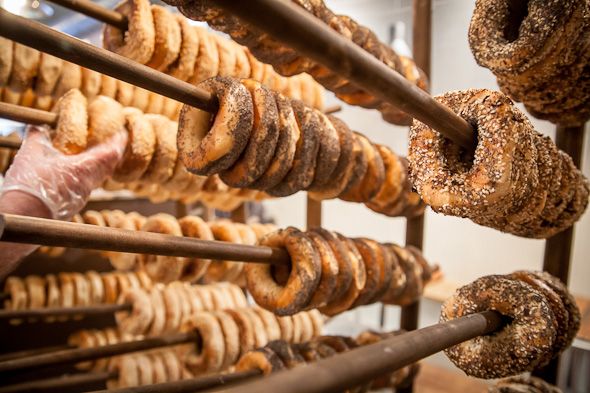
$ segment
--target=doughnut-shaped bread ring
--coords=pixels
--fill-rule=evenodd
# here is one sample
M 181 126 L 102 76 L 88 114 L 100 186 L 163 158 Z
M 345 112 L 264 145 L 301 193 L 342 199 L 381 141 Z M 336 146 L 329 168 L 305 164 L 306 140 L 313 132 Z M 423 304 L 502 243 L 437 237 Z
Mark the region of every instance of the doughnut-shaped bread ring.
M 57 102 L 54 108 L 54 112 L 58 114 L 55 130 L 52 130 L 52 145 L 65 154 L 76 154 L 81 152 L 87 147 L 88 137 L 88 123 L 87 100 L 79 90 L 70 90 L 61 97 Z
M 118 102 L 111 98 L 103 96 L 99 96 L 90 103 L 87 110 L 88 114 L 88 146 L 100 143 L 105 142 L 117 133 L 124 130 L 125 118 L 122 105 Z
M 223 333 L 225 347 L 224 348 L 224 357 L 222 369 L 226 369 L 235 364 L 239 357 L 240 353 L 240 338 L 238 326 L 232 317 L 222 311 L 219 311 L 211 313 L 217 318 Z
M 375 145 L 384 164 L 384 172 L 385 180 L 381 185 L 381 187 L 378 192 L 367 204 L 368 207 L 374 210 L 382 209 L 393 201 L 397 201 L 403 189 L 402 179 L 405 179 L 406 177 L 402 163 L 397 155 L 391 151 L 388 147 L 376 144 Z
M 102 211 L 101 213 L 108 227 L 128 230 L 136 230 L 134 223 L 126 216 L 126 214 L 119 210 L 113 210 L 111 211 Z M 109 258 L 112 265 L 118 270 L 123 270 L 127 271 L 132 269 L 135 267 L 137 258 L 136 254 L 109 251 L 104 254 Z
M 273 276 L 271 266 L 267 264 L 247 264 L 246 273 L 248 288 L 257 303 L 264 308 L 278 315 L 290 315 L 296 313 L 308 304 L 320 280 L 321 268 L 321 262 L 310 238 L 303 233 L 293 228 L 289 228 L 266 235 L 258 244 L 265 246 L 285 248 L 291 257 L 291 269 L 286 283 L 282 285 L 277 282 Z
M 181 42 L 180 51 L 178 57 L 169 67 L 166 73 L 178 79 L 185 81 L 189 80 L 193 75 L 199 49 L 199 35 L 194 32 L 193 27 L 189 24 L 187 19 L 180 15 L 174 15 L 180 27 L 181 37 Z
M 265 346 L 268 342 L 268 338 L 266 333 L 265 326 L 262 320 L 257 313 L 255 313 L 251 307 L 245 307 L 236 311 L 242 313 L 250 320 L 254 330 L 255 347 L 257 348 Z
M 251 77 L 251 68 L 250 63 L 248 57 L 246 53 L 247 49 L 233 41 L 230 41 L 235 48 L 236 65 L 232 76 L 239 78 L 245 78 L 257 80 L 257 79 Z M 276 88 L 272 90 L 277 91 Z
M 149 329 L 153 319 L 153 310 L 149 295 L 143 289 L 132 289 L 122 293 L 117 302 L 119 304 L 132 304 L 132 311 L 118 311 L 115 315 L 118 327 L 122 332 L 135 335 L 139 334 L 143 334 Z
M 231 316 L 235 323 L 237 324 L 239 332 L 240 353 L 243 354 L 255 348 L 256 341 L 253 324 L 250 318 L 247 317 L 244 313 L 240 312 L 243 309 L 228 309 L 221 311 Z
M 113 180 L 120 182 L 132 182 L 140 179 L 149 166 L 155 151 L 156 141 L 156 135 L 151 122 L 148 118 L 138 111 L 124 110 L 125 125 L 128 135 L 128 142 L 122 159 L 115 171 L 113 175 Z
M 105 291 L 105 304 L 114 304 L 117 302 L 119 294 L 119 284 L 117 278 L 112 274 L 102 274 L 102 279 Z M 63 287 L 62 290 L 63 293 Z
M 71 307 L 75 305 L 75 288 L 72 276 L 68 273 L 59 273 L 58 278 L 59 278 L 61 294 L 61 302 L 60 307 Z
M 35 77 L 36 77 L 40 61 L 40 52 L 32 48 L 15 42 L 12 51 L 12 66 L 8 83 L 8 87 L 13 91 L 19 93 L 25 92 L 32 84 Z
M 146 64 L 151 58 L 155 47 L 155 30 L 153 17 L 149 0 L 124 0 L 113 9 L 128 18 L 128 31 L 123 31 L 113 26 L 106 24 L 103 33 L 103 47 L 125 57 L 136 61 L 142 64 Z
M 206 278 L 208 282 L 231 281 L 236 278 L 243 269 L 243 262 L 225 260 L 223 261 L 215 261 L 207 268 Z M 237 244 L 242 244 L 242 240 L 238 231 L 231 222 L 225 221 L 215 221 L 208 223 L 215 240 L 229 242 Z
M 352 262 L 347 249 L 344 245 L 333 232 L 320 228 L 315 228 L 311 231 L 317 233 L 327 241 L 336 259 L 338 266 L 338 272 L 336 278 L 336 285 L 328 299 L 328 302 L 334 299 L 337 299 L 344 295 L 351 285 L 353 279 Z
M 176 143 L 177 131 L 177 124 L 162 115 L 149 114 L 145 116 L 151 123 L 156 136 L 156 142 L 155 149 L 151 161 L 142 176 L 141 180 L 147 182 L 158 184 L 165 182 L 171 178 L 173 174 L 178 156 L 178 151 Z
M 181 299 L 179 294 L 176 290 L 173 285 L 168 285 L 163 288 L 162 292 L 162 298 L 164 303 L 165 317 L 165 323 L 164 332 L 173 332 L 178 330 L 181 325 L 182 319 L 182 312 Z
M 102 304 L 104 301 L 104 285 L 100 274 L 95 271 L 91 270 L 84 273 L 89 283 L 90 289 L 90 304 Z
M 154 281 L 163 282 L 170 282 L 178 279 L 182 273 L 185 262 L 185 258 L 166 256 L 142 255 L 138 260 L 142 268 Z M 141 229 L 142 231 L 160 233 L 177 236 L 182 236 L 182 231 L 177 221 L 174 217 L 167 214 L 160 213 L 149 217 Z
M 3 37 L 0 37 L 0 88 L 6 85 L 8 82 L 12 71 L 13 55 L 14 42 Z
M 153 309 L 153 319 L 149 331 L 145 332 L 148 336 L 156 336 L 161 334 L 165 331 L 166 319 L 166 311 L 163 296 L 163 288 L 162 284 L 157 284 L 149 291 L 149 295 L 152 309 Z
M 277 371 L 283 370 L 285 366 L 278 356 L 270 348 L 261 348 L 249 352 L 242 356 L 236 365 L 236 371 L 239 372 L 241 371 L 258 370 L 262 371 L 265 376 Z
M 231 44 L 231 42 L 223 37 L 216 35 L 211 36 L 217 45 L 219 61 L 219 66 L 217 75 L 223 77 L 234 77 L 234 73 L 236 62 L 236 58 L 234 53 L 235 49 Z
M 218 50 L 216 40 L 202 27 L 194 26 L 194 33 L 198 38 L 198 44 L 199 46 L 197 59 L 193 75 L 189 80 L 189 83 L 193 84 L 197 84 L 203 81 L 218 75 L 219 61 Z
M 35 275 L 27 275 L 24 280 L 25 286 L 28 293 L 29 300 L 28 304 L 28 308 L 34 309 L 41 308 L 45 307 L 45 281 L 42 277 Z
M 55 99 L 58 99 L 71 89 L 80 89 L 82 82 L 82 72 L 81 67 L 75 64 L 67 62 L 63 62 L 62 71 L 60 77 L 52 94 Z
M 201 82 L 198 86 L 208 91 L 218 98 L 219 108 L 211 125 L 212 114 L 184 104 L 180 115 L 178 137 L 178 146 L 181 159 L 190 172 L 200 175 L 211 175 L 231 167 L 239 157 L 247 145 L 253 124 L 253 108 L 252 99 L 246 87 L 236 81 L 226 78 L 217 77 Z
M 499 378 L 533 370 L 547 353 L 552 351 L 555 335 L 554 316 L 549 304 L 543 295 L 531 286 L 523 282 L 496 275 L 481 277 L 470 284 L 458 289 L 453 296 L 443 304 L 440 318 L 443 322 L 481 311 L 494 310 L 511 319 L 502 330 L 492 335 L 479 336 L 445 350 L 446 354 L 453 363 L 468 375 L 480 378 Z
M 150 59 L 146 64 L 147 66 L 164 72 L 178 57 L 180 52 L 182 39 L 180 26 L 175 16 L 162 6 L 152 5 L 151 10 L 154 23 L 155 37 L 154 50 Z
M 262 190 L 272 188 L 279 184 L 289 171 L 292 165 L 294 158 L 298 141 L 300 137 L 300 131 L 289 99 L 286 98 L 280 94 L 274 94 L 275 99 L 278 111 L 278 128 L 279 134 L 275 151 L 274 156 L 265 172 L 251 185 L 251 188 Z
M 4 292 L 10 294 L 10 298 L 4 301 L 4 308 L 11 310 L 23 310 L 28 308 L 28 294 L 23 280 L 19 277 L 9 276 L 6 280 L 4 286 Z M 18 324 L 22 322 L 22 320 L 14 320 L 10 320 L 10 324 Z
M 252 310 L 257 313 L 264 325 L 265 331 L 269 342 L 275 340 L 281 340 L 281 329 L 276 316 L 272 313 L 262 308 L 256 307 Z
M 84 276 L 80 273 L 74 272 L 76 273 L 71 273 L 71 275 L 75 290 L 75 306 L 85 306 L 90 304 L 90 291 L 89 284 Z M 32 301 L 32 299 L 29 300 Z
M 313 181 L 309 187 L 309 189 L 313 190 L 316 184 L 322 185 L 327 183 L 331 178 L 338 164 L 340 153 L 340 145 L 339 134 L 338 132 L 328 117 L 318 110 L 314 110 L 318 118 L 319 124 L 318 131 L 320 144 L 317 157 Z
M 294 330 L 293 322 L 291 316 L 285 316 L 283 317 L 275 317 L 278 323 L 281 331 L 281 339 L 288 342 L 294 342 L 293 338 Z
M 295 100 L 290 100 L 300 132 L 300 135 L 296 145 L 296 149 L 293 161 L 290 170 L 277 186 L 265 191 L 273 196 L 284 197 L 308 188 L 313 181 L 316 162 L 320 144 L 318 128 L 319 128 L 319 120 L 315 111 L 306 107 L 301 101 Z
M 280 359 L 285 365 L 289 369 L 301 364 L 305 363 L 305 359 L 299 353 L 295 351 L 289 343 L 281 340 L 272 341 L 267 344 L 265 348 L 271 349 Z
M 160 352 L 163 360 L 168 378 L 168 381 L 176 381 L 181 379 L 181 370 L 183 366 L 179 358 L 175 352 L 170 350 L 165 350 Z
M 354 308 L 362 305 L 369 304 L 370 299 L 374 298 L 379 288 L 382 270 L 385 269 L 384 253 L 381 249 L 378 243 L 372 240 L 364 238 L 354 239 L 353 240 L 363 260 L 366 272 L 366 281 L 365 285 L 361 290 L 351 308 Z
M 278 119 L 278 112 L 277 105 L 272 92 L 257 81 L 245 79 L 240 81 L 243 86 L 249 91 L 253 105 L 253 125 L 248 143 L 240 157 L 235 161 L 231 167 L 220 173 L 220 177 L 227 185 L 240 188 L 249 186 L 262 176 L 269 166 L 273 157 L 279 136 Z
M 385 166 L 380 154 L 376 147 L 365 137 L 357 133 L 356 135 L 361 141 L 363 148 L 363 153 L 367 161 L 367 169 L 360 182 L 350 188 L 347 192 L 340 196 L 341 199 L 357 202 L 367 202 L 369 201 L 378 194 L 385 180 Z
M 150 360 L 153 371 L 153 383 L 158 384 L 156 383 L 161 383 L 168 382 L 168 377 L 166 372 L 166 368 L 162 357 L 159 352 L 154 352 L 148 355 Z
M 63 65 L 63 60 L 61 59 L 45 53 L 41 53 L 39 68 L 34 90 L 36 95 L 41 96 L 50 96 L 52 93 L 60 77 Z M 2 69 L 2 65 L 1 54 L 0 57 L 0 74 Z M 2 77 L 0 75 L 0 86 L 3 85 L 1 81 Z M 0 42 L 0 48 L 1 46 L 1 40 Z
M 202 347 L 199 354 L 192 352 L 184 359 L 186 366 L 191 372 L 195 373 L 219 371 L 222 367 L 224 359 L 225 347 L 225 342 L 222 329 L 218 320 L 213 313 L 207 312 L 204 312 L 193 315 L 184 322 L 180 330 L 184 332 L 197 331 L 201 339 Z
M 322 268 L 319 283 L 310 301 L 307 306 L 309 308 L 317 308 L 326 305 L 333 295 L 334 289 L 336 288 L 339 268 L 338 265 L 338 261 L 327 240 L 316 232 L 308 232 L 307 234 L 313 242 L 315 248 L 319 254 Z
M 186 216 L 178 220 L 183 236 L 206 240 L 215 240 L 212 232 L 209 226 L 198 216 Z M 206 273 L 207 269 L 211 262 L 211 259 L 191 258 L 187 260 L 181 276 L 184 281 L 196 281 Z
M 400 265 L 404 273 L 406 279 L 403 291 L 394 299 L 393 304 L 400 305 L 407 305 L 417 301 L 423 292 L 424 286 L 423 271 L 422 267 L 411 252 L 395 244 L 388 245 L 395 254 Z
M 82 67 L 81 69 L 82 77 L 82 82 L 80 88 L 81 92 L 86 96 L 88 101 L 91 102 L 99 95 L 101 86 L 101 74 L 93 70 Z

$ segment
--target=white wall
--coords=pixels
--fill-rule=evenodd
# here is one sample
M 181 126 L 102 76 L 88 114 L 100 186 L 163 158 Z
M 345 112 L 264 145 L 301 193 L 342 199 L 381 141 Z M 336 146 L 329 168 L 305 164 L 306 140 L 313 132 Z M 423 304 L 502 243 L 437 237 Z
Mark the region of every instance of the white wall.
M 544 241 L 520 238 L 476 225 L 469 220 L 445 216 L 428 211 L 426 215 L 425 242 L 424 251 L 429 260 L 439 263 L 448 279 L 460 283 L 467 283 L 480 276 L 495 273 L 505 273 L 518 269 L 540 269 L 542 265 Z M 494 76 L 487 70 L 476 65 L 468 46 L 467 32 L 474 1 L 470 0 L 435 1 L 433 20 L 432 90 L 434 94 L 452 90 L 471 88 L 484 88 L 497 89 Z M 324 202 L 323 222 L 325 226 L 353 236 L 362 235 L 381 240 L 404 242 L 404 220 L 387 218 L 374 213 L 362 206 L 339 201 Z M 411 2 L 406 0 L 332 0 L 326 2 L 336 12 L 350 15 L 360 22 L 372 28 L 383 41 L 387 39 L 389 25 L 397 20 L 405 20 L 409 30 L 411 26 Z M 351 127 L 364 133 L 376 142 L 387 144 L 397 152 L 405 154 L 407 147 L 407 129 L 390 125 L 382 121 L 378 112 L 345 106 L 344 110 L 339 114 Z M 572 291 L 590 298 L 590 264 L 587 257 L 590 253 L 590 243 L 586 241 L 590 233 L 590 216 L 587 212 L 577 224 L 570 279 Z M 305 226 L 305 195 L 301 195 L 266 203 L 281 225 Z M 537 130 L 554 137 L 554 126 L 547 122 L 532 119 Z M 590 176 L 590 158 L 583 161 L 583 172 Z M 588 140 L 585 144 L 585 157 L 590 154 Z M 328 104 L 337 103 L 334 98 Z M 434 316 L 430 315 L 427 319 L 432 320 Z

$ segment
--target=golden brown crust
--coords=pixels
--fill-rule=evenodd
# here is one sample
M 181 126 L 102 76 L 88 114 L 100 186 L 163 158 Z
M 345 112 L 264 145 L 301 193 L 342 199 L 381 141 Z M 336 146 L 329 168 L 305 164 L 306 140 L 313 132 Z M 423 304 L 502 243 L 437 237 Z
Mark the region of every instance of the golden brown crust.
M 155 35 L 154 50 L 149 61 L 145 64 L 160 71 L 165 71 L 178 57 L 180 53 L 182 39 L 180 26 L 176 17 L 162 6 L 152 5 L 151 9 L 154 25 Z
M 71 90 L 61 97 L 56 104 L 53 111 L 58 114 L 56 127 L 52 134 L 52 142 L 54 146 L 64 154 L 75 154 L 79 153 L 85 149 L 87 145 L 88 135 L 88 121 L 87 102 L 85 97 L 81 94 L 79 90 Z

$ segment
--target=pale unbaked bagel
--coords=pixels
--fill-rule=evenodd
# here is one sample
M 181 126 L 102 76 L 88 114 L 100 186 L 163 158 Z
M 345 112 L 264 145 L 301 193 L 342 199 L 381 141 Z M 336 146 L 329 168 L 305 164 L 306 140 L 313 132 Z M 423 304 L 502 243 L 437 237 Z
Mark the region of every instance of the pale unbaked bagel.
M 79 90 L 70 90 L 58 100 L 54 108 L 54 112 L 58 113 L 56 126 L 52 133 L 52 144 L 59 150 L 65 154 L 76 154 L 81 152 L 87 147 L 88 139 L 88 120 L 87 103 L 86 99 Z

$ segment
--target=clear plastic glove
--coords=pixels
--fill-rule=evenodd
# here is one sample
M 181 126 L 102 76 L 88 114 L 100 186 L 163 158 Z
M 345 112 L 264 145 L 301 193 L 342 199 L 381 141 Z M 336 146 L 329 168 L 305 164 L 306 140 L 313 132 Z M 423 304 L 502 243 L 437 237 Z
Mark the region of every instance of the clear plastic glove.
M 76 155 L 65 155 L 53 147 L 49 137 L 48 128 L 36 126 L 30 126 L 25 139 L 5 177 L 1 192 L 20 191 L 38 198 L 49 210 L 53 218 L 65 220 L 70 219 L 83 208 L 92 190 L 98 187 L 112 174 L 123 155 L 127 142 L 127 134 L 122 132 L 115 135 L 107 142 L 96 145 Z

